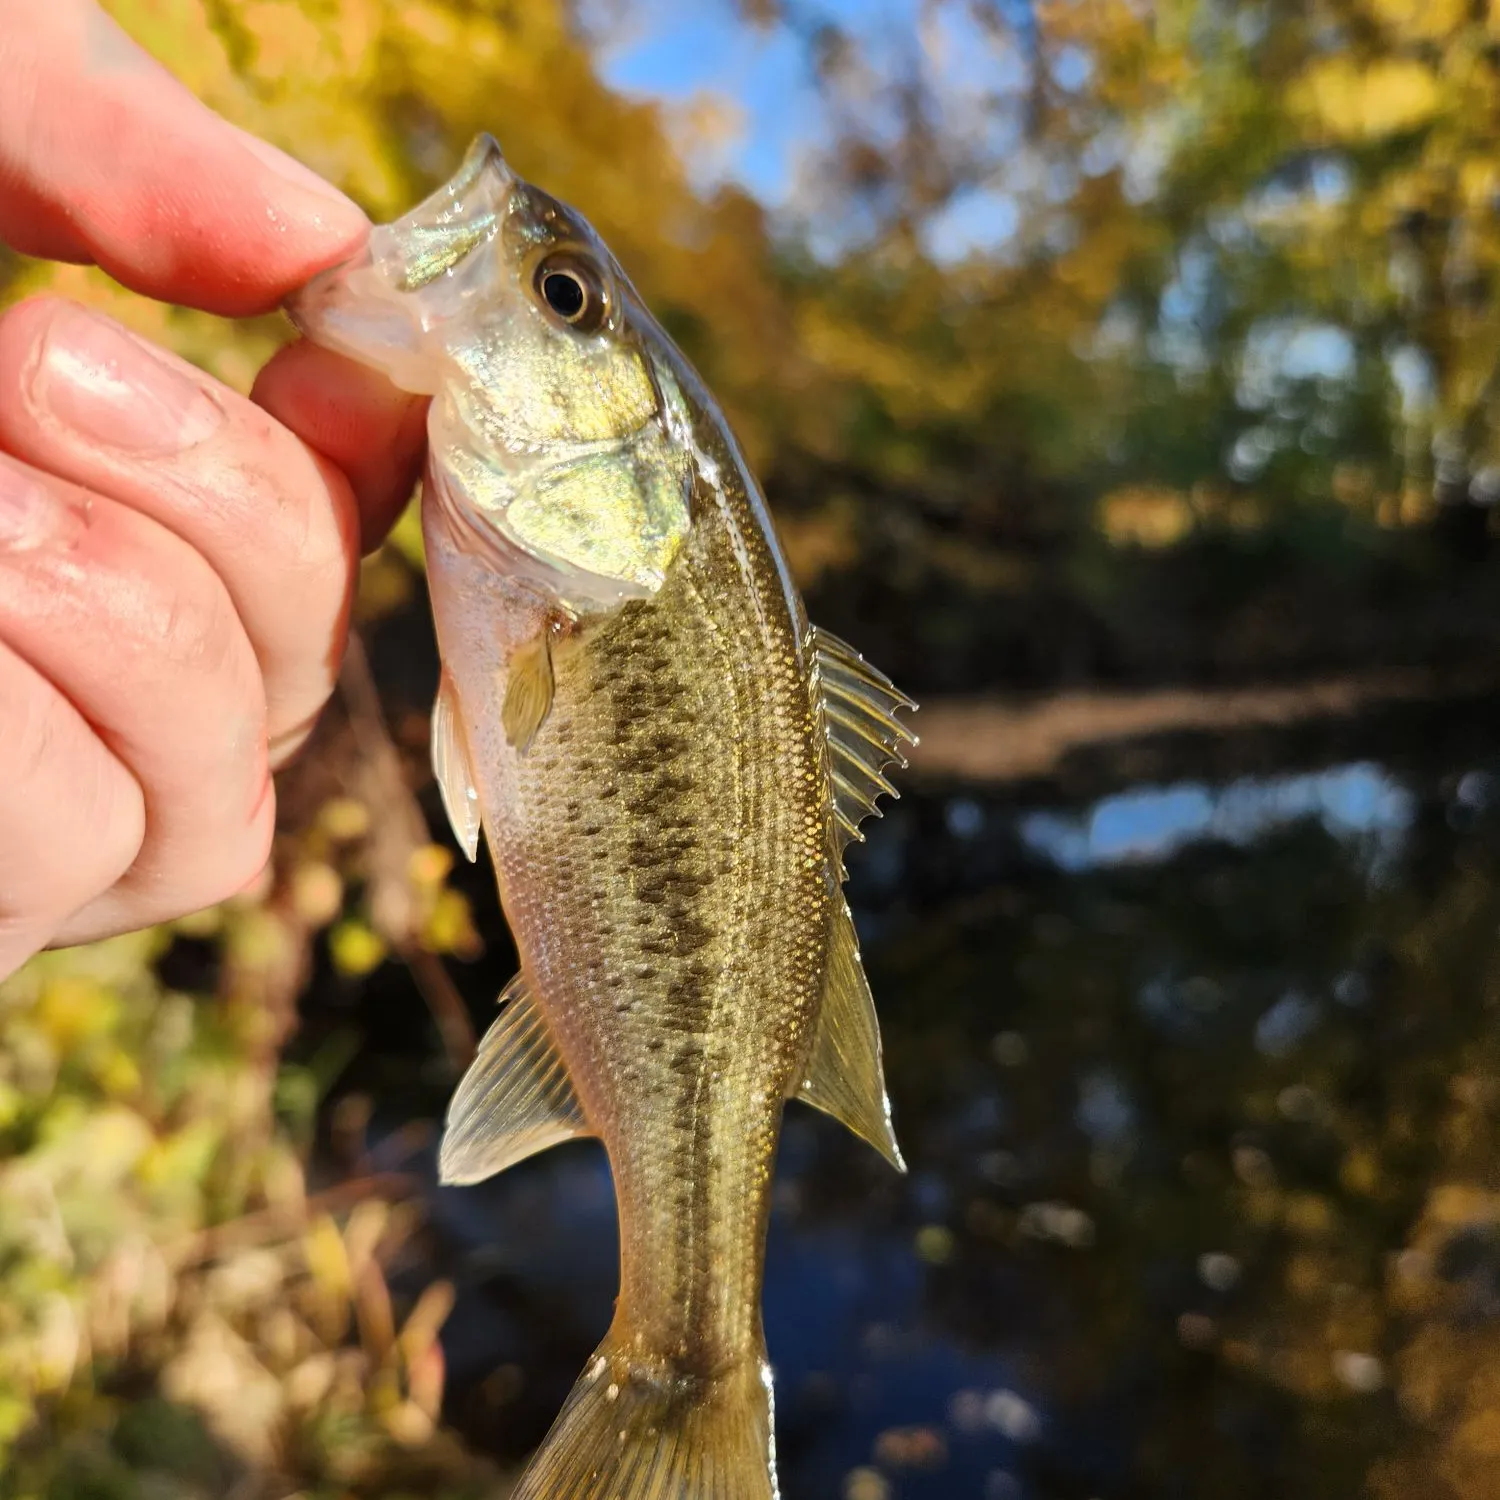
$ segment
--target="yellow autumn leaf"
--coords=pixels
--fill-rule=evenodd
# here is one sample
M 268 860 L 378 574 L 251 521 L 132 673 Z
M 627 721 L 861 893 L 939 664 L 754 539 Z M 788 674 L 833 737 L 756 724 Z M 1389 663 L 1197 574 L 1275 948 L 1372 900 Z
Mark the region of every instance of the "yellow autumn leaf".
M 385 959 L 387 952 L 385 942 L 369 927 L 360 921 L 348 920 L 337 925 L 329 934 L 329 947 L 335 967 L 343 974 L 353 977 L 361 977 L 373 971 Z
M 1467 0 L 1367 0 L 1369 11 L 1397 37 L 1404 39 L 1433 39 L 1445 37 L 1465 23 L 1471 7 Z
M 81 976 L 61 976 L 43 990 L 35 1014 L 36 1022 L 60 1054 L 66 1054 L 77 1049 L 85 1042 L 109 1032 L 116 1024 L 120 1010 L 120 999 L 106 987 Z
M 1099 525 L 1106 538 L 1115 545 L 1134 545 L 1151 548 L 1168 546 L 1177 541 L 1191 528 L 1193 517 L 1186 496 L 1176 489 L 1157 485 L 1132 485 L 1119 488 L 1104 496 L 1098 503 Z
M 332 1301 L 340 1301 L 352 1295 L 353 1279 L 344 1238 L 331 1218 L 324 1213 L 314 1219 L 304 1235 L 303 1250 L 308 1268 L 315 1282 Z
M 1293 87 L 1290 100 L 1294 115 L 1300 115 L 1305 123 L 1337 141 L 1369 140 L 1418 128 L 1428 122 L 1438 111 L 1443 100 L 1439 82 L 1432 70 L 1415 60 L 1384 58 L 1363 67 L 1348 55 L 1334 55 L 1313 63 Z

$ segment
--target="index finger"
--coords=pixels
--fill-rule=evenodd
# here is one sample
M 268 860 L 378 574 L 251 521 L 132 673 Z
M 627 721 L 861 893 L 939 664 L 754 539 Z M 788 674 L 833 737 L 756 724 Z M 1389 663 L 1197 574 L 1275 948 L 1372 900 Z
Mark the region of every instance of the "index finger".
M 124 285 L 153 297 L 232 316 L 267 310 L 316 271 L 348 254 L 369 226 L 359 208 L 300 164 L 217 116 L 139 47 L 91 0 L 0 0 L 0 239 L 26 255 L 96 263 Z

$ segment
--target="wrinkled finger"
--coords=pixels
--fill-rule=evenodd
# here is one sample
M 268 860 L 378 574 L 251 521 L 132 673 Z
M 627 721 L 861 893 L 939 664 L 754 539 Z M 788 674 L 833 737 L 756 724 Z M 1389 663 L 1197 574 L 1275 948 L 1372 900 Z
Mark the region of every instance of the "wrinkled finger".
M 272 832 L 273 798 L 265 752 L 265 709 L 256 659 L 222 584 L 209 566 L 179 537 L 131 509 L 0 456 L 0 640 L 69 701 L 138 784 L 144 797 L 145 829 L 140 851 L 119 883 L 90 908 L 93 931 L 124 930 L 214 903 L 244 886 L 264 865 Z
M 53 259 L 96 262 L 123 284 L 152 296 L 231 315 L 267 310 L 316 271 L 347 254 L 369 227 L 358 207 L 304 167 L 218 117 L 123 33 L 92 0 L 0 0 L 0 239 L 25 253 Z
M 340 472 L 255 404 L 219 385 L 190 365 L 137 339 L 109 320 L 54 298 L 37 298 L 0 315 L 0 449 L 136 509 L 176 533 L 219 574 L 261 664 L 274 763 L 301 743 L 333 688 L 342 654 L 358 561 L 360 522 L 348 483 Z
M 114 885 L 137 859 L 145 834 L 144 800 L 139 785 L 71 703 L 37 671 L 0 642 L 0 693 L 4 730 L 0 737 L 0 972 L 1 980 L 34 952 L 49 944 L 67 921 Z
M 359 506 L 363 551 L 372 550 L 385 536 L 413 492 L 425 454 L 428 399 L 400 391 L 375 370 L 303 340 L 281 349 L 259 373 L 251 398 L 334 463 L 347 476 Z

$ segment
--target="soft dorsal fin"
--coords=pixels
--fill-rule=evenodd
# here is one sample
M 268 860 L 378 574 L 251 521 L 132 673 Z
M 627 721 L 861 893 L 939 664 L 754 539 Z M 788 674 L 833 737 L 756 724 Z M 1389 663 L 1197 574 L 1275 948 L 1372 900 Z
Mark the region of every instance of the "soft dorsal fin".
M 521 975 L 517 974 L 500 997 L 502 1011 L 481 1042 L 477 1056 L 461 1082 L 450 1105 L 440 1152 L 439 1177 L 444 1184 L 465 1184 L 484 1180 L 525 1158 L 571 1138 L 592 1134 L 575 1094 L 564 1063 Z
M 516 649 L 509 660 L 507 688 L 501 712 L 502 723 L 509 743 L 523 754 L 550 712 L 554 694 L 554 678 L 551 654 L 551 628 L 545 627 L 537 637 Z
M 434 706 L 431 733 L 431 759 L 444 807 L 458 843 L 470 862 L 476 860 L 481 823 L 478 795 L 459 714 L 455 687 L 449 674 L 444 670 Z
M 858 825 L 869 815 L 880 816 L 876 800 L 882 795 L 899 795 L 881 772 L 891 763 L 906 767 L 905 747 L 917 744 L 917 738 L 894 714 L 899 708 L 913 709 L 917 706 L 854 649 L 829 632 L 813 626 L 813 649 L 824 723 L 830 747 L 839 853 L 853 840 L 862 840 Z
M 893 1130 L 883 1074 L 880 1036 L 873 1000 L 862 966 L 855 929 L 847 904 L 840 899 L 833 921 L 827 975 L 818 1028 L 805 1080 L 797 1092 L 801 1099 L 834 1117 L 881 1152 L 900 1172 L 906 1170 Z

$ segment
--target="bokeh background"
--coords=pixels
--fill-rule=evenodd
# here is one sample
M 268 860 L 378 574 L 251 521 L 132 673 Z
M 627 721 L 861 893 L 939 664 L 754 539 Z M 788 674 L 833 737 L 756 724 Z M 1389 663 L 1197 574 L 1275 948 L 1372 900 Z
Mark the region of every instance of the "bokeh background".
M 1455 0 L 113 0 L 119 21 L 215 108 L 288 149 L 387 218 L 449 173 L 474 131 L 493 130 L 518 168 L 586 211 L 720 396 L 764 481 L 814 617 L 855 642 L 925 704 L 905 796 L 852 859 L 851 895 L 884 1021 L 895 1116 L 913 1171 L 904 1181 L 823 1118 L 792 1110 L 782 1151 L 766 1300 L 787 1500 L 1487 1500 L 1500 1495 L 1500 450 L 1500 6 Z M 164 929 L 38 960 L 0 988 L 0 1494 L 20 1500 L 406 1500 L 501 1495 L 605 1326 L 614 1287 L 614 1220 L 603 1153 L 579 1143 L 474 1190 L 436 1189 L 433 1150 L 446 1096 L 514 961 L 485 867 L 456 864 L 426 766 L 426 717 L 437 669 L 411 518 L 365 569 L 358 647 L 314 748 L 283 780 L 275 866 L 258 893 Z M 0 301 L 47 286 L 104 308 L 241 388 L 290 329 L 276 318 L 234 325 L 132 299 L 97 274 L 0 258 Z

